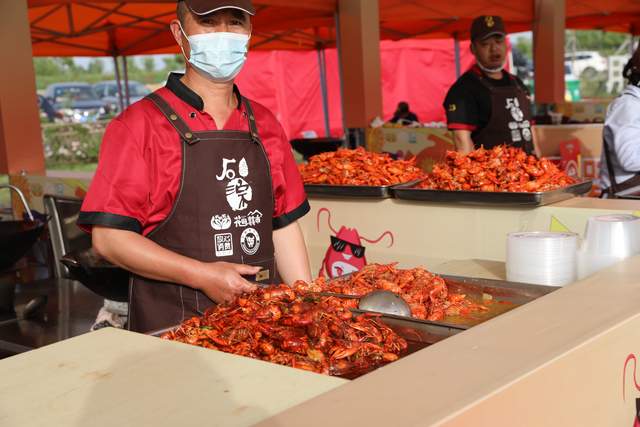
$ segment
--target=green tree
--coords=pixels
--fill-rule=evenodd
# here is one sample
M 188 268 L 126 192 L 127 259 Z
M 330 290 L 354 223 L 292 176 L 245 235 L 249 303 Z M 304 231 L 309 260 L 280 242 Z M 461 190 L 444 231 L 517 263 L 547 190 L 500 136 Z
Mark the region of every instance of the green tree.
M 176 54 L 175 55 L 168 57 L 163 58 L 165 65 L 165 71 L 168 72 L 184 69 L 184 59 L 182 55 Z
M 144 70 L 148 73 L 152 73 L 154 71 L 155 67 L 155 62 L 152 56 L 145 56 L 143 60 L 143 66 Z
M 527 38 L 523 37 L 520 37 L 515 44 L 515 48 L 523 55 L 530 60 L 533 60 L 532 44 L 531 40 Z
M 91 74 L 95 74 L 102 75 L 104 72 L 104 66 L 103 62 L 99 59 L 98 60 L 97 58 L 90 61 L 87 72 Z
M 42 57 L 38 58 L 34 58 L 34 69 L 37 76 L 53 76 L 62 74 L 63 70 L 60 63 L 53 58 L 47 57 Z

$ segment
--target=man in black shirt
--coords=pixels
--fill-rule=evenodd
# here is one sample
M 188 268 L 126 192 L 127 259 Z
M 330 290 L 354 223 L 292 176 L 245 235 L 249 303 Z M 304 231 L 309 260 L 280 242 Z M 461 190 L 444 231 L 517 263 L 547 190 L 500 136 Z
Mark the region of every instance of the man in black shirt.
M 444 104 L 449 130 L 453 131 L 457 150 L 466 153 L 480 147 L 491 148 L 497 145 L 505 144 L 522 148 L 530 154 L 541 156 L 532 131 L 531 102 L 529 92 L 520 79 L 504 70 L 507 52 L 506 31 L 502 19 L 498 16 L 481 16 L 473 20 L 471 28 L 471 50 L 476 59 L 476 64 L 458 79 L 448 92 Z

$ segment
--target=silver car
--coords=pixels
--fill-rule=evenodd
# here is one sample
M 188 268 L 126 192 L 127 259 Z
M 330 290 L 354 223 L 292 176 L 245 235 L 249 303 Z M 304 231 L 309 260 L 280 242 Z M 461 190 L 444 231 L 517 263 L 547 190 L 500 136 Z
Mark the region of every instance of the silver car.
M 94 84 L 93 89 L 109 109 L 111 111 L 118 112 L 120 108 L 117 83 L 114 79 L 110 81 L 104 81 Z M 131 104 L 141 99 L 150 93 L 150 91 L 146 86 L 139 82 L 135 81 L 129 81 L 129 95 Z M 125 84 L 123 80 L 121 83 L 123 100 L 126 109 L 126 99 Z

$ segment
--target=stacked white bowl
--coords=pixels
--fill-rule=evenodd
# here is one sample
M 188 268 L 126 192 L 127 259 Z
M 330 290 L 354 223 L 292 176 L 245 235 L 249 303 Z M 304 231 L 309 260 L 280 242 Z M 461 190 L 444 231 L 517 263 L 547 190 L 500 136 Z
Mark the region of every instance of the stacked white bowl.
M 508 281 L 538 284 L 553 286 L 562 286 L 574 282 L 577 276 L 577 261 L 578 235 L 574 233 L 550 232 L 517 232 L 508 234 L 507 244 L 506 271 Z
M 630 256 L 640 253 L 640 218 L 630 215 L 603 215 L 589 218 L 586 228 L 583 242 L 578 255 L 578 278 L 583 278 L 601 269 L 612 265 Z

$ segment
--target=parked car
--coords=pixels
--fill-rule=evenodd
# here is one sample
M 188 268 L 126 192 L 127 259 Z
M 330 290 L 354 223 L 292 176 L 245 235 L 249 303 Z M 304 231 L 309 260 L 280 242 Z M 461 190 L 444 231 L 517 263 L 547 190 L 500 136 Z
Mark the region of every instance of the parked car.
M 574 75 L 580 77 L 592 78 L 599 74 L 607 71 L 608 63 L 606 58 L 596 51 L 576 51 L 578 52 L 565 54 L 565 64 L 570 66 Z
M 64 116 L 65 120 L 73 122 L 88 122 L 97 120 L 105 117 L 107 113 L 104 103 L 95 93 L 89 83 L 74 82 L 72 83 L 54 83 L 47 87 L 44 93 L 45 98 L 51 103 L 54 110 L 59 111 Z
M 94 90 L 104 103 L 109 106 L 112 111 L 119 111 L 120 105 L 118 94 L 118 88 L 116 80 L 106 81 L 97 83 L 93 86 Z M 131 104 L 141 99 L 150 93 L 150 91 L 146 86 L 139 82 L 135 81 L 129 81 L 129 90 L 130 102 Z M 125 86 L 124 80 L 121 83 L 124 100 L 126 99 Z

